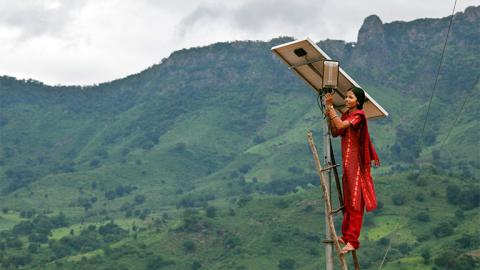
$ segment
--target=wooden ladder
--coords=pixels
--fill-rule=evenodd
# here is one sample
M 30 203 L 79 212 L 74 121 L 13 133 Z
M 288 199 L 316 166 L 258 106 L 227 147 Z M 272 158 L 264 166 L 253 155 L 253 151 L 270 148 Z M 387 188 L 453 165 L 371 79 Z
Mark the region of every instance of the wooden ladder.
M 337 166 L 334 159 L 333 150 L 330 142 L 330 154 L 332 162 L 324 168 L 322 168 L 314 142 L 312 132 L 309 130 L 307 133 L 307 138 L 312 152 L 316 167 L 318 173 L 320 178 L 320 184 L 322 188 L 324 200 L 325 200 L 325 210 L 328 214 L 327 216 L 328 224 L 330 235 L 331 240 L 326 240 L 323 242 L 329 243 L 333 243 L 339 259 L 340 265 L 343 270 L 348 270 L 348 266 L 344 254 L 341 254 L 341 250 L 334 224 L 333 219 L 333 215 L 341 211 L 344 212 L 343 200 L 340 183 L 338 175 Z M 336 184 L 340 206 L 337 210 L 332 210 L 332 207 L 329 188 L 328 190 L 327 185 L 327 178 L 324 172 L 333 170 L 335 176 Z M 355 270 L 360 270 L 357 256 L 356 251 L 352 251 L 352 257 L 354 262 L 354 266 Z

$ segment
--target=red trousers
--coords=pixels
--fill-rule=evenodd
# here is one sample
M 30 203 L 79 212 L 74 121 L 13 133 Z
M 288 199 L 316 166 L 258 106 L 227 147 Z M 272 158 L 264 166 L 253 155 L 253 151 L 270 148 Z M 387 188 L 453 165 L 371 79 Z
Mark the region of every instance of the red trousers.
M 341 232 L 342 230 L 342 238 L 345 243 L 349 243 L 356 249 L 358 249 L 360 245 L 359 238 L 362 225 L 364 210 L 364 202 L 362 196 L 360 196 L 361 200 L 360 204 L 361 204 L 360 210 L 355 210 L 351 203 L 344 202 L 344 214 L 343 218 Z

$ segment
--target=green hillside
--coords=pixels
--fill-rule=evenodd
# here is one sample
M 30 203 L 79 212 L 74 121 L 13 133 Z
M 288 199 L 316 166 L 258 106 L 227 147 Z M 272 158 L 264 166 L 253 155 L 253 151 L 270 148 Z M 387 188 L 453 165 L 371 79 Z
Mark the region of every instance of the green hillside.
M 0 76 L 0 206 L 0 269 L 201 269 L 323 269 L 324 263 L 323 240 L 325 236 L 323 202 L 313 161 L 306 139 L 306 130 L 313 130 L 319 151 L 322 147 L 322 117 L 313 92 L 272 55 L 270 48 L 293 39 L 283 36 L 269 41 L 238 41 L 180 50 L 148 69 L 120 80 L 92 86 L 49 86 L 37 81 Z M 422 129 L 450 17 L 383 24 L 376 15 L 365 18 L 356 43 L 333 40 L 320 41 L 318 45 L 333 58 L 391 114 L 388 118 L 369 122 L 370 130 L 383 166 L 373 171 L 380 204 L 379 209 L 366 215 L 359 256 L 363 269 L 377 269 L 388 249 L 383 269 L 478 269 L 480 253 L 480 167 L 478 142 L 480 111 L 476 103 L 480 96 L 480 27 L 480 7 L 472 7 L 456 14 L 444 61 L 423 136 Z M 334 139 L 335 149 L 339 160 L 339 139 Z

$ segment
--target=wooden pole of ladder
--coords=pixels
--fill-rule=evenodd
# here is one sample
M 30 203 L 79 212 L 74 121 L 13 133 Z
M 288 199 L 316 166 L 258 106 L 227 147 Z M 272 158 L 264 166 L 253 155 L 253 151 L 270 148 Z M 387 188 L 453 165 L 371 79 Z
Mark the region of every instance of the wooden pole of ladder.
M 334 246 L 339 258 L 341 268 L 344 270 L 349 270 L 346 262 L 345 257 L 341 252 L 341 249 L 337 239 L 337 235 L 335 229 L 333 219 L 333 214 L 331 204 L 330 196 L 324 169 L 322 168 L 314 142 L 312 132 L 309 130 L 307 133 L 307 138 L 312 152 L 316 167 L 318 173 L 320 177 L 320 182 L 322 189 L 326 207 L 325 212 L 326 210 L 327 216 L 328 226 L 331 238 Z M 328 170 L 332 168 L 325 168 Z

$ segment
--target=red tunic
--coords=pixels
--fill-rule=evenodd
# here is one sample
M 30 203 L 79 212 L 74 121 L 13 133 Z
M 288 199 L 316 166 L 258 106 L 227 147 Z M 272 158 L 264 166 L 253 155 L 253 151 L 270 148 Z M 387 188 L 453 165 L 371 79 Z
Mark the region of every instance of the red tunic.
M 358 211 L 362 208 L 361 198 L 363 199 L 367 211 L 373 211 L 377 206 L 376 198 L 373 181 L 370 171 L 370 164 L 372 160 L 379 166 L 379 160 L 369 136 L 366 118 L 363 110 L 356 110 L 350 114 L 346 113 L 341 116 L 342 121 L 348 121 L 352 124 L 347 128 L 339 132 L 342 138 L 341 142 L 342 154 L 342 159 L 343 173 L 342 182 L 344 194 L 344 204 L 348 204 Z

